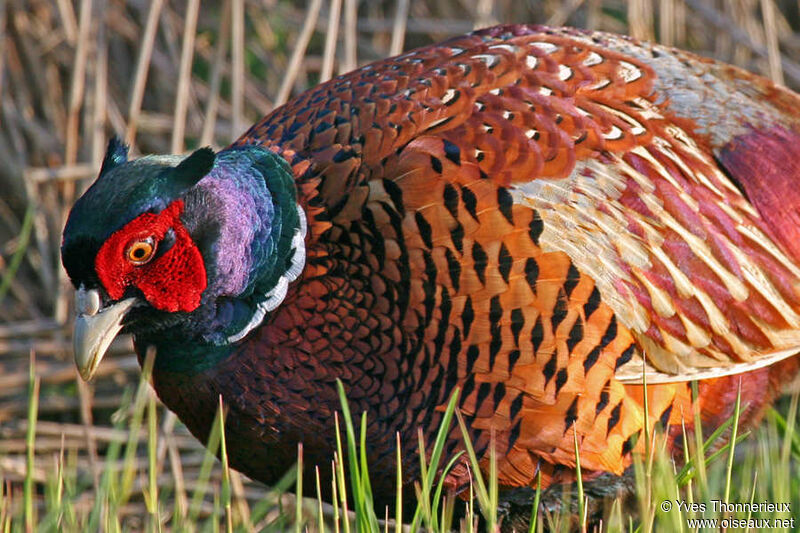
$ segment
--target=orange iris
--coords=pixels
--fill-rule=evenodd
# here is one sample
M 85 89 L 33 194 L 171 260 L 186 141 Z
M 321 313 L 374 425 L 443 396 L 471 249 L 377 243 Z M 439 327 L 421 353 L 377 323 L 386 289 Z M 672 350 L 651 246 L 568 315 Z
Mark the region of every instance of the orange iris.
M 126 255 L 128 260 L 133 264 L 140 265 L 147 263 L 153 256 L 155 251 L 155 243 L 153 237 L 149 237 L 145 239 L 134 241 L 127 249 Z

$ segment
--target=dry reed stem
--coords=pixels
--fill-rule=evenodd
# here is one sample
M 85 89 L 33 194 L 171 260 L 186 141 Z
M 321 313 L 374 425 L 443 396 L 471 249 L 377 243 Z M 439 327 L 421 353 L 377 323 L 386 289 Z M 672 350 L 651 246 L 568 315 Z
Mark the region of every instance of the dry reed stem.
M 587 28 L 594 30 L 599 29 L 601 25 L 602 12 L 601 7 L 602 0 L 588 0 L 587 5 Z
M 328 81 L 332 77 L 334 66 L 336 52 L 338 32 L 340 16 L 341 12 L 342 0 L 331 0 L 329 12 L 322 66 L 320 72 L 320 82 Z
M 499 23 L 494 14 L 495 10 L 495 0 L 478 0 L 476 12 L 476 19 L 474 25 L 476 29 L 490 26 Z
M 58 277 L 51 268 L 53 251 L 49 236 L 48 226 L 44 211 L 42 207 L 37 187 L 33 182 L 27 179 L 23 172 L 23 184 L 25 188 L 29 205 L 34 211 L 34 217 L 33 221 L 34 227 L 33 238 L 36 249 L 39 253 L 43 265 L 37 271 L 44 287 L 49 294 L 55 293 L 57 289 L 56 285 Z M 35 310 L 35 305 L 28 309 Z M 13 290 L 16 284 L 12 284 L 12 290 Z M 60 210 L 55 212 L 60 215 Z
M 86 178 L 92 176 L 97 169 L 93 163 L 78 163 L 71 165 L 66 165 L 58 167 L 29 167 L 24 170 L 24 179 L 32 184 L 51 181 L 67 182 Z
M 124 141 L 133 148 L 135 144 L 136 130 L 143 99 L 158 23 L 163 5 L 163 0 L 152 0 L 149 9 L 136 70 L 128 113 L 128 122 Z
M 168 445 L 167 438 L 172 436 L 177 418 L 174 412 L 168 411 L 163 418 L 160 432 L 162 438 L 159 440 L 157 448 L 156 457 L 159 473 L 162 471 L 165 458 L 166 458 Z
M 122 110 L 116 101 L 109 99 L 107 101 L 106 108 L 107 118 L 112 130 L 113 130 L 118 137 L 123 138 L 127 129 L 127 125 Z
M 65 164 L 70 165 L 76 163 L 79 141 L 79 116 L 84 98 L 86 69 L 89 50 L 89 42 L 90 28 L 92 21 L 92 0 L 81 0 L 80 7 L 77 45 L 75 51 L 65 138 Z M 56 275 L 57 283 L 57 292 L 54 309 L 54 317 L 57 322 L 62 322 L 66 320 L 69 307 L 67 292 L 68 281 L 64 270 L 59 268 Z M 65 182 L 61 185 L 63 200 L 60 219 L 63 225 L 66 221 L 69 206 L 75 201 L 75 182 Z
M 5 77 L 6 63 L 5 59 L 6 53 L 6 38 L 0 38 L 0 102 L 3 102 L 3 92 Z M 0 0 L 0 36 L 6 36 L 7 14 L 5 0 Z M 2 113 L 0 113 L 0 117 L 2 117 Z
M 173 475 L 174 488 L 175 494 L 175 512 L 181 519 L 185 519 L 189 508 L 188 499 L 186 492 L 186 483 L 184 478 L 182 461 L 180 452 L 174 439 L 171 435 L 166 438 L 168 449 L 171 470 Z
M 628 8 L 627 12 L 630 35 L 636 38 L 644 40 L 654 40 L 653 27 L 653 18 L 652 5 L 650 0 L 630 0 L 627 4 Z
M 81 0 L 80 7 L 78 39 L 74 57 L 73 72 L 70 94 L 70 100 L 65 139 L 65 164 L 70 165 L 76 162 L 79 140 L 79 115 L 84 98 L 85 79 L 88 53 L 89 49 L 89 35 L 92 18 L 92 0 Z
M 348 72 L 354 70 L 358 66 L 357 53 L 357 0 L 345 0 L 345 18 L 344 41 L 344 57 L 341 66 L 340 72 Z
M 659 5 L 659 15 L 658 19 L 659 27 L 659 42 L 667 46 L 672 46 L 675 41 L 675 0 L 660 0 Z
M 226 0 L 222 8 L 222 13 L 218 28 L 218 39 L 214 53 L 210 78 L 209 92 L 200 142 L 201 145 L 210 145 L 214 143 L 214 134 L 216 123 L 220 97 L 219 93 L 221 84 L 221 76 L 226 53 L 230 24 L 231 0 Z
M 73 380 L 76 374 L 73 361 L 57 362 L 52 361 L 48 363 L 43 361 L 41 350 L 37 348 L 37 353 L 40 358 L 40 369 L 36 369 L 38 374 L 46 384 L 60 384 Z M 138 371 L 139 367 L 136 357 L 131 355 L 127 357 L 113 357 L 109 359 L 109 364 L 105 364 L 97 370 L 98 377 L 107 377 L 120 373 L 134 375 Z M 21 365 L 19 371 L 9 371 L 0 377 L 0 388 L 11 391 L 24 387 L 22 380 L 25 369 Z M 25 352 L 25 346 L 20 346 L 20 350 L 14 350 L 18 355 Z M 68 347 L 60 345 L 58 351 L 63 353 Z M 112 353 L 120 354 L 118 345 Z M 4 350 L 6 357 L 10 357 L 8 351 Z
M 91 134 L 91 167 L 98 169 L 104 155 L 105 143 L 105 129 L 107 120 L 108 90 L 108 45 L 106 27 L 104 23 L 106 15 L 106 0 L 98 0 L 99 21 L 96 38 L 96 52 L 94 86 L 94 104 Z
M 560 26 L 566 23 L 567 19 L 584 3 L 584 0 L 568 0 L 554 13 L 550 16 L 545 25 L 556 26 Z
M 769 71 L 769 77 L 775 82 L 782 85 L 784 84 L 783 69 L 782 69 L 778 39 L 778 30 L 776 24 L 775 6 L 773 0 L 761 0 L 760 5 L 763 18 L 765 39 L 767 47 Z
M 243 107 L 245 70 L 244 65 L 244 0 L 232 0 L 231 7 L 231 17 L 232 25 L 231 29 L 232 43 L 232 73 L 231 88 L 232 114 L 230 140 L 236 139 L 244 130 Z
M 95 486 L 100 486 L 101 462 L 99 458 L 97 444 L 94 438 L 93 433 L 92 398 L 93 394 L 86 382 L 78 376 L 75 377 L 80 403 L 80 417 L 83 429 L 86 448 L 89 459 L 90 471 L 94 479 Z
M 241 474 L 234 470 L 230 470 L 229 475 L 232 490 L 235 501 L 234 500 L 236 510 L 240 518 L 240 523 L 244 525 L 245 530 L 249 533 L 254 533 L 255 529 L 251 521 L 251 514 L 245 493 L 245 489 Z
M 186 124 L 186 116 L 190 91 L 191 71 L 194 54 L 195 37 L 199 10 L 199 0 L 188 0 L 187 4 L 183 30 L 183 38 L 176 95 L 171 151 L 174 155 L 184 152 L 184 136 Z
M 676 0 L 674 8 L 674 18 L 675 22 L 674 27 L 675 28 L 674 43 L 676 46 L 680 46 L 681 44 L 686 42 L 687 18 L 686 20 L 687 12 L 687 6 L 684 0 Z
M 69 0 L 57 0 L 56 3 L 59 13 L 66 38 L 69 44 L 74 45 L 76 41 L 78 32 L 78 28 L 72 4 Z
M 704 20 L 719 30 L 727 31 L 735 42 L 741 44 L 754 53 L 764 58 L 768 57 L 768 52 L 765 47 L 753 41 L 748 34 L 728 17 L 712 7 L 699 0 L 685 0 L 686 4 L 695 10 L 696 14 L 701 16 Z M 800 83 L 800 65 L 781 53 L 781 64 L 784 72 L 784 76 L 790 79 L 795 83 Z
M 321 7 L 322 0 L 311 0 L 304 24 L 299 35 L 296 43 L 284 78 L 275 100 L 275 106 L 281 105 L 286 102 L 291 92 L 292 87 L 300 70 L 307 47 L 315 28 Z
M 17 322 L 5 324 L 0 324 L 0 339 L 12 337 L 26 337 L 39 335 L 45 333 L 49 333 L 63 327 L 53 320 L 30 320 L 32 321 Z
M 723 3 L 723 11 L 724 15 L 734 22 L 739 29 L 753 42 L 759 44 L 763 44 L 763 42 L 758 34 L 758 28 L 754 28 L 753 25 L 748 23 L 748 12 L 752 13 L 753 7 L 758 0 L 737 0 L 731 2 Z M 733 59 L 736 63 L 743 64 L 751 62 L 753 53 L 746 45 L 736 41 L 734 50 Z M 733 36 L 727 32 L 718 32 L 719 39 L 723 39 L 728 42 L 734 42 Z
M 392 31 L 391 43 L 389 50 L 389 55 L 392 56 L 398 55 L 402 53 L 404 44 L 409 10 L 409 0 L 397 0 L 397 4 Z

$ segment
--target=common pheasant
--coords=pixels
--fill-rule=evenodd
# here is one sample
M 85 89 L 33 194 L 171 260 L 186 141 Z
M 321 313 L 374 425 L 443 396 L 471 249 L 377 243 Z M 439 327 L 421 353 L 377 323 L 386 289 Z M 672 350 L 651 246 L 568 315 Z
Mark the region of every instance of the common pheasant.
M 500 486 L 531 486 L 541 471 L 543 485 L 572 479 L 577 436 L 583 473 L 622 474 L 654 425 L 691 425 L 694 405 L 710 428 L 731 416 L 741 375 L 742 424 L 753 424 L 784 382 L 797 373 L 800 342 L 800 97 L 758 76 L 681 51 L 605 33 L 520 25 L 490 28 L 369 65 L 318 86 L 271 113 L 224 151 L 201 149 L 186 157 L 150 156 L 128 162 L 126 147 L 112 140 L 98 178 L 73 207 L 64 231 L 62 261 L 77 291 L 76 358 L 82 377 L 91 377 L 111 339 L 120 331 L 132 333 L 140 357 L 154 345 L 153 385 L 158 394 L 200 440 L 206 440 L 221 395 L 226 406 L 230 465 L 255 478 L 271 484 L 294 462 L 297 442 L 304 442 L 306 464 L 329 465 L 334 446 L 333 414 L 340 407 L 335 380 L 342 380 L 353 410 L 368 412 L 368 449 L 377 500 L 393 498 L 395 434 L 400 433 L 407 481 L 418 475 L 417 429 L 431 439 L 452 391 L 460 387 L 459 405 L 479 454 L 486 461 L 491 434 L 495 434 Z M 455 427 L 445 449 L 452 453 L 463 444 Z M 689 381 L 699 379 L 699 394 L 693 399 Z M 448 482 L 463 487 L 458 467 Z

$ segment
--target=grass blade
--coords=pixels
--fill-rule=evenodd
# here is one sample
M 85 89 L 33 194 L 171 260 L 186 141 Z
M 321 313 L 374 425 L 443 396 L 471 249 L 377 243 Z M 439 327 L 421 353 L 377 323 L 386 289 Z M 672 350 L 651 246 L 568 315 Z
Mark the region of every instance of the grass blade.
M 216 417 L 206 444 L 206 452 L 203 458 L 189 509 L 189 523 L 196 523 L 208 488 L 211 471 L 220 442 L 220 424 Z M 216 416 L 222 416 L 219 411 Z
M 456 412 L 457 401 L 461 390 L 457 387 L 451 395 L 441 421 L 430 457 L 430 464 L 427 463 L 427 455 L 422 434 L 419 434 L 419 451 L 422 485 L 420 486 L 422 497 L 418 503 L 412 523 L 412 530 L 418 526 L 420 518 L 424 518 L 429 527 L 433 527 L 433 524 L 437 522 L 438 496 L 431 501 L 430 496 L 446 441 L 449 435 L 453 417 Z M 446 476 L 449 467 L 442 472 L 442 477 Z
M 539 505 L 541 497 L 541 471 L 537 464 L 537 478 L 536 487 L 533 506 L 531 513 L 529 528 L 529 533 L 535 533 L 537 529 L 537 525 L 539 516 Z
M 0 281 L 0 302 L 2 302 L 10 287 L 22 262 L 30 240 L 31 232 L 33 225 L 35 209 L 32 203 L 27 207 L 17 241 L 17 247 Z
M 321 486 L 319 466 L 315 467 L 316 489 L 317 498 L 318 506 L 317 513 L 318 511 L 318 518 L 317 523 L 318 533 L 325 533 L 325 526 L 323 510 L 323 503 L 321 491 Z
M 344 520 L 343 525 L 345 533 L 350 533 L 350 525 L 348 513 L 348 507 L 346 489 L 347 481 L 345 475 L 343 462 L 344 458 L 339 424 L 338 413 L 335 413 L 335 429 L 337 445 L 337 450 L 335 459 L 336 463 L 336 473 L 337 485 L 343 513 Z
M 301 441 L 297 447 L 297 473 L 295 491 L 295 514 L 294 529 L 295 533 L 302 533 L 303 517 L 303 445 Z
M 402 516 L 403 489 L 402 466 L 402 452 L 399 431 L 396 434 L 396 488 L 395 529 L 396 533 L 402 533 Z
M 368 477 L 366 458 L 366 415 L 362 416 L 361 437 L 362 454 L 359 454 L 356 443 L 355 431 L 343 384 L 337 378 L 337 387 L 342 408 L 348 449 L 348 463 L 351 476 L 350 484 L 353 492 L 354 508 L 356 515 L 357 531 L 380 531 L 379 522 L 375 513 L 369 480 L 364 478 Z
M 233 529 L 232 502 L 232 495 L 229 464 L 228 460 L 225 433 L 225 415 L 222 396 L 220 394 L 218 408 L 218 425 L 220 449 L 220 457 L 222 464 L 223 477 L 222 482 L 222 502 L 225 510 L 226 522 L 226 529 L 227 533 L 232 533 Z
M 733 419 L 733 427 L 730 441 L 728 459 L 726 473 L 726 477 L 724 495 L 724 501 L 729 502 L 730 495 L 731 479 L 738 428 L 739 421 L 741 410 L 741 394 L 742 378 L 739 377 L 737 394 Z
M 460 427 L 472 470 L 476 491 L 476 496 L 478 500 L 481 511 L 488 523 L 487 530 L 494 531 L 494 526 L 496 522 L 496 508 L 492 508 L 490 496 L 485 484 L 480 470 L 480 466 L 465 422 L 459 410 L 456 410 L 455 413 Z
M 31 352 L 30 356 L 29 373 L 27 426 L 26 437 L 26 469 L 24 483 L 24 507 L 25 523 L 27 531 L 33 531 L 35 526 L 36 520 L 34 513 L 34 480 L 36 423 L 38 416 L 38 411 L 40 380 L 36 373 L 35 352 Z
M 573 425 L 574 446 L 576 466 L 576 479 L 577 483 L 579 514 L 578 518 L 582 530 L 585 530 L 586 526 L 586 509 L 584 503 L 584 491 L 580 459 L 580 454 L 576 427 Z
M 155 398 L 151 394 L 148 399 L 148 488 L 145 497 L 146 507 L 151 516 L 152 524 L 155 531 L 161 532 L 161 524 L 159 516 L 158 507 L 157 456 L 157 419 Z

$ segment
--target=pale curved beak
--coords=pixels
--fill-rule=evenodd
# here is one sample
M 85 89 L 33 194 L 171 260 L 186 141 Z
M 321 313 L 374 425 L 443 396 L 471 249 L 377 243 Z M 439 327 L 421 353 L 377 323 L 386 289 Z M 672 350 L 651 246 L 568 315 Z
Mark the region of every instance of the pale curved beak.
M 130 298 L 113 303 L 104 308 L 100 308 L 101 299 L 99 292 L 95 289 L 86 290 L 82 287 L 76 291 L 76 317 L 73 336 L 73 345 L 76 364 L 81 377 L 87 381 L 91 379 L 110 344 L 122 328 L 122 322 L 126 314 L 137 302 L 137 298 Z

